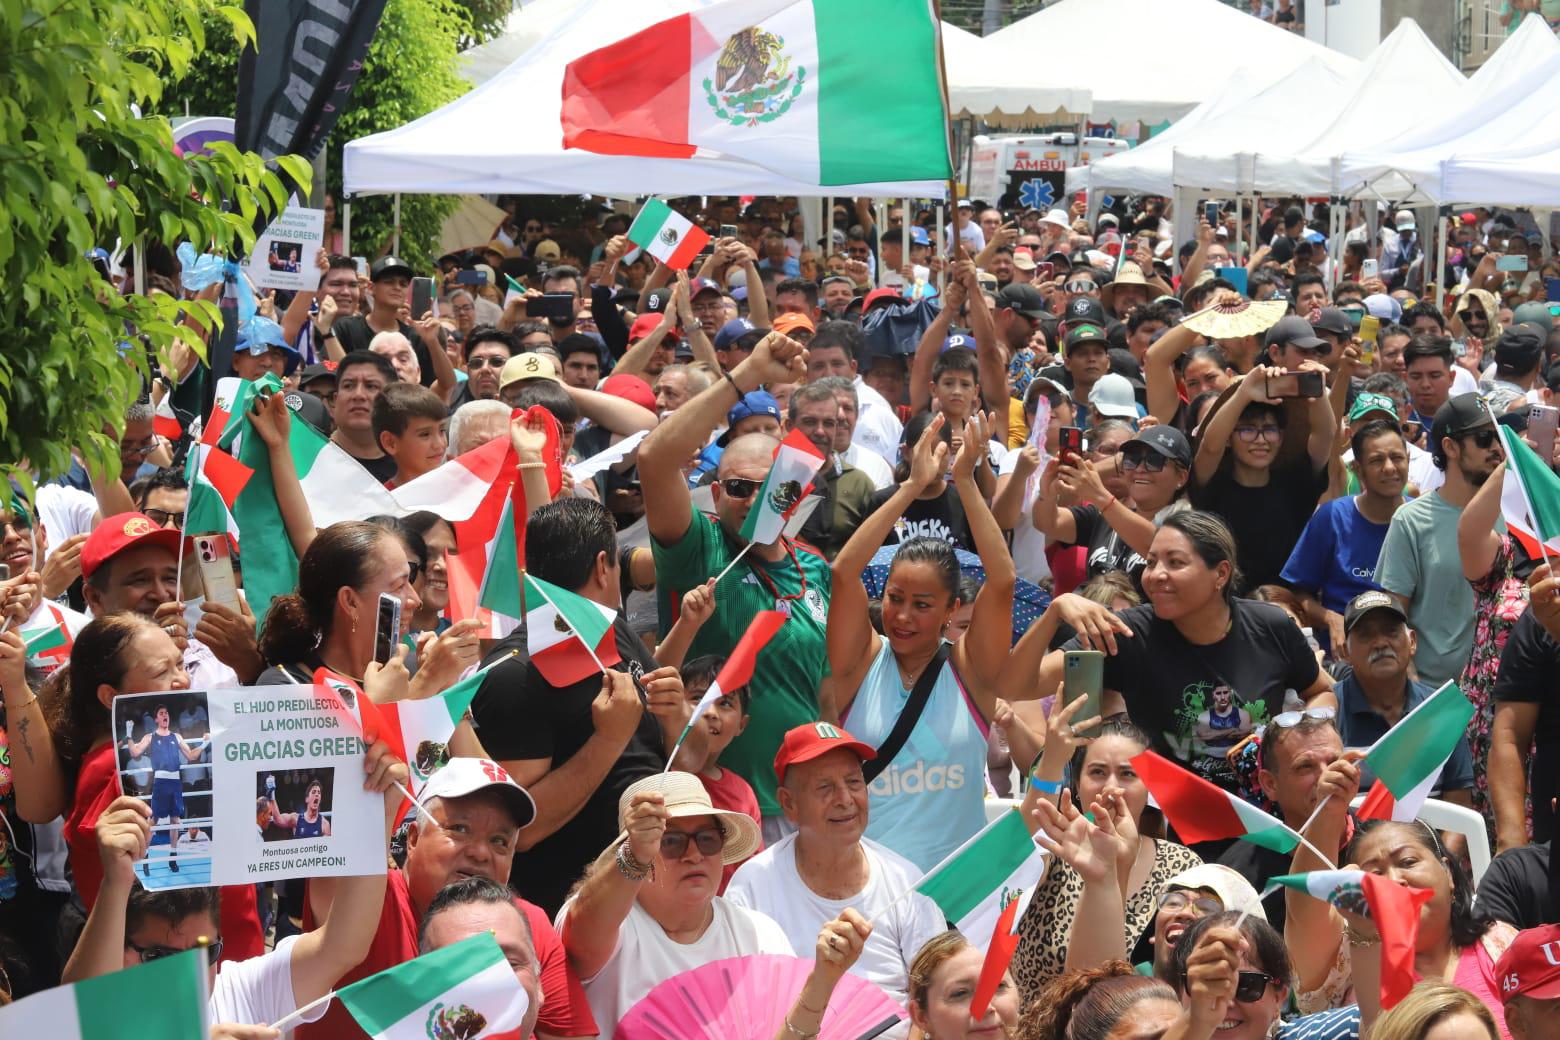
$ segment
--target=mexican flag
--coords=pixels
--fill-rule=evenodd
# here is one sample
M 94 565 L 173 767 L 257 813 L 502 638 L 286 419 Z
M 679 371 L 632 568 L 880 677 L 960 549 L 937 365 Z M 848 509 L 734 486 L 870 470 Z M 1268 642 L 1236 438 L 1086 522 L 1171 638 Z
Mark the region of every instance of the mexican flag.
M 755 668 L 757 655 L 789 618 L 785 612 L 769 610 L 757 613 L 707 690 L 697 703 L 684 729 L 676 742 L 667 763 L 675 760 L 676 753 L 699 718 L 724 695 L 750 683 Z
M 1468 728 L 1475 710 L 1455 682 L 1449 681 L 1408 713 L 1369 749 L 1363 761 L 1378 778 L 1357 813 L 1358 817 L 1406 821 L 1414 819 L 1438 782 L 1443 768 Z
M 409 789 L 417 796 L 430 776 L 447 762 L 450 756 L 447 745 L 481 685 L 484 668 L 461 680 L 439 694 L 423 699 L 407 699 L 376 706 L 388 729 L 399 733 L 400 749 L 409 768 Z
M 168 957 L 159 958 L 110 974 L 42 991 L 0 1008 L 0 1037 L 47 1037 L 51 1040 L 102 1040 L 106 1038 L 133 1037 L 137 1040 L 206 1040 L 209 1028 L 206 954 L 194 949 Z
M 929 0 L 728 0 L 668 19 L 573 60 L 564 68 L 561 120 L 564 146 L 604 154 L 658 158 L 731 157 L 809 184 L 836 185 L 907 179 L 946 180 L 952 174 L 947 142 L 947 109 L 938 74 L 939 25 Z M 891 72 L 883 63 L 884 54 L 896 55 Z
M 46 609 L 53 619 L 50 623 L 21 631 L 20 635 L 24 642 L 26 656 L 47 658 L 59 665 L 67 664 L 73 645 L 73 639 L 64 617 L 58 609 L 51 604 L 46 604 Z
M 1002 814 L 926 873 L 914 890 L 932 900 L 943 914 L 972 944 L 988 943 L 996 934 L 1004 910 L 1025 892 L 1031 892 L 1043 876 L 1047 854 L 1034 841 L 1020 814 L 1016 811 Z
M 1017 928 L 1034 893 L 1034 885 L 1020 892 L 1006 894 L 970 1002 L 970 1016 L 976 1023 L 984 1018 L 1003 976 L 1011 962 L 1021 938 Z
M 613 630 L 616 611 L 563 588 L 525 574 L 523 578 L 528 654 L 544 679 L 554 687 L 566 687 L 609 668 L 621 660 Z
M 1237 838 L 1286 855 L 1300 843 L 1300 836 L 1281 821 L 1151 751 L 1144 751 L 1130 760 L 1182 843 L 1189 845 L 1206 841 Z
M 1342 910 L 1370 918 L 1376 925 L 1382 940 L 1380 997 L 1382 1009 L 1390 1009 L 1403 999 L 1415 984 L 1414 957 L 1421 907 L 1433 895 L 1429 890 L 1406 887 L 1380 876 L 1357 870 L 1326 870 L 1273 877 L 1271 883 L 1283 885 L 1325 901 Z
M 709 241 L 710 236 L 659 199 L 651 198 L 644 205 L 626 234 L 629 241 L 643 249 L 667 267 L 678 270 L 686 269 Z
M 492 933 L 484 932 L 391 968 L 338 990 L 336 995 L 363 1030 L 376 1040 L 426 1040 L 430 1037 L 460 1037 L 464 1040 L 476 1040 L 519 1029 L 529 1007 L 529 999 Z
M 826 461 L 824 454 L 798 429 L 790 432 L 776 450 L 771 468 L 758 492 L 741 529 L 741 537 L 749 542 L 764 545 L 773 544 L 782 534 L 787 521 L 812 489 L 813 477 Z
M 1549 553 L 1560 554 L 1560 477 L 1509 427 L 1497 423 L 1496 428 L 1500 436 L 1507 460 L 1501 499 L 1503 517 L 1510 533 L 1516 538 L 1530 558 L 1543 561 Z
M 172 393 L 165 393 L 154 409 L 153 424 L 155 433 L 171 442 L 177 441 L 183 434 L 183 425 L 172 405 Z
M 227 452 L 203 443 L 191 443 L 186 459 L 185 476 L 190 490 L 183 529 L 185 533 L 225 533 L 236 526 L 231 515 L 232 507 L 255 472 Z

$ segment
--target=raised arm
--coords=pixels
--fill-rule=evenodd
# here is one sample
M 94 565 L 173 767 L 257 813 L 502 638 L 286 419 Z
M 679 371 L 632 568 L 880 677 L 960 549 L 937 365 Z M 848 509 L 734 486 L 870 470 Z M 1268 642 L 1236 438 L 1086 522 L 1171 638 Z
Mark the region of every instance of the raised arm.
M 711 342 L 693 313 L 691 305 L 691 286 L 686 271 L 678 271 L 677 276 L 677 291 L 674 296 L 679 322 L 696 360 L 709 364 L 717 371 L 721 370 L 718 357 Z
M 1463 510 L 1458 521 L 1457 542 L 1465 578 L 1471 582 L 1480 581 L 1488 575 L 1499 551 L 1500 537 L 1494 529 L 1501 516 L 1501 497 L 1506 463 L 1502 462 L 1476 491 Z
M 1159 422 L 1167 424 L 1172 422 L 1180 404 L 1180 398 L 1174 366 L 1175 360 L 1198 343 L 1200 336 L 1186 325 L 1177 325 L 1167 331 L 1149 347 L 1144 360 L 1144 373 L 1148 410 Z
M 1293 890 L 1285 890 L 1286 917 L 1284 936 L 1292 958 L 1300 991 L 1306 992 L 1321 988 L 1336 957 L 1341 939 L 1342 921 L 1328 902 Z M 1352 750 L 1325 766 L 1316 786 L 1316 796 L 1327 801 L 1305 835 L 1318 849 L 1330 851 L 1341 847 L 1347 826 L 1349 803 L 1358 792 L 1360 775 L 1357 763 L 1364 755 L 1364 751 Z M 1337 864 L 1324 861 L 1302 843 L 1296 848 L 1290 873 L 1335 869 Z
M 1001 698 L 1015 703 L 1044 697 L 1056 692 L 1061 678 L 1061 652 L 1049 650 L 1062 623 L 1074 630 L 1085 649 L 1097 649 L 1113 655 L 1117 650 L 1117 638 L 1132 638 L 1131 630 L 1116 614 L 1105 607 L 1072 593 L 1055 597 L 1040 618 L 1032 624 L 1009 653 L 999 684 Z
M 125 968 L 127 909 L 129 897 L 135 885 L 134 863 L 144 859 L 151 835 L 150 809 L 135 796 L 120 795 L 107 807 L 96 822 L 94 832 L 103 872 L 92 910 L 63 971 L 61 983 L 69 984 L 114 973 Z
M 999 526 L 1004 531 L 1011 531 L 1024 520 L 1022 507 L 1028 479 L 1039 463 L 1039 449 L 1031 444 L 1019 449 L 1020 453 L 1014 469 L 1011 473 L 998 476 L 996 494 L 993 499 L 991 508 Z
M 315 536 L 316 528 L 294 464 L 289 445 L 291 414 L 282 393 L 276 393 L 265 399 L 257 398 L 249 419 L 251 429 L 267 447 L 277 502 L 294 552 L 301 559 Z
M 1266 379 L 1269 373 L 1275 376 L 1283 375 L 1282 369 L 1268 366 L 1254 366 L 1251 371 L 1241 378 L 1235 389 L 1207 420 L 1193 465 L 1193 479 L 1199 485 L 1206 485 L 1215 475 L 1227 449 L 1235 427 L 1247 405 L 1253 402 L 1281 404 L 1281 400 L 1268 398 L 1265 392 Z
M 702 585 L 698 586 L 684 595 L 678 617 L 665 637 L 656 648 L 653 656 L 659 665 L 681 667 L 691 644 L 698 631 L 713 613 L 715 604 L 714 591 L 714 578 Z
M 1197 248 L 1189 259 L 1182 273 L 1181 285 L 1183 293 L 1197 284 L 1197 280 L 1206 265 L 1208 252 L 1215 237 L 1215 229 L 1203 218 L 1199 216 L 1197 235 Z
M 10 745 L 10 762 L 18 816 L 29 823 L 47 824 L 70 808 L 71 796 L 63 765 L 58 758 L 53 737 L 38 700 L 25 678 L 25 644 L 19 632 L 13 628 L 0 635 L 0 693 L 3 697 L 7 733 Z M 35 588 L 39 578 L 35 572 L 12 579 L 1 587 L 10 591 L 29 583 Z
M 962 271 L 973 269 L 967 260 L 956 262 L 942 294 L 942 308 L 922 335 L 912 359 L 908 378 L 911 413 L 927 410 L 931 396 L 931 372 L 948 334 L 948 330 L 961 311 L 968 297 L 966 280 L 960 276 Z
M 978 282 L 974 287 L 976 291 L 970 292 L 967 280 L 968 317 L 976 342 L 977 366 L 981 389 L 981 396 L 986 408 L 994 412 L 1000 421 L 1004 434 L 1002 441 L 1006 443 L 1005 431 L 1007 422 L 1009 397 L 1006 365 L 998 348 L 995 324 L 984 294 L 978 291 Z M 967 277 L 971 282 L 974 277 L 972 270 Z
M 1093 462 L 1080 458 L 1075 465 L 1059 465 L 1057 472 L 1057 483 L 1079 500 L 1086 500 L 1096 504 L 1101 516 L 1133 551 L 1146 557 L 1156 529 L 1153 521 L 1136 513 L 1107 490 Z M 1119 465 L 1119 454 L 1111 464 Z
M 674 287 L 671 298 L 658 324 L 651 332 L 629 346 L 614 365 L 613 374 L 642 375 L 651 357 L 660 344 L 676 325 L 678 304 L 681 291 L 680 287 Z
M 985 718 L 989 720 L 995 712 L 995 685 L 1012 643 L 1012 620 L 1016 569 L 1001 531 L 974 478 L 977 461 L 986 455 L 989 433 L 984 416 L 978 412 L 966 421 L 960 451 L 953 464 L 953 479 L 980 559 L 985 569 L 985 579 L 975 599 L 970 629 L 954 648 L 952 655 L 960 674 L 976 679 L 968 686 Z
M 653 429 L 658 421 L 655 413 L 624 398 L 594 390 L 565 386 L 566 390 L 574 401 L 582 417 L 586 418 L 615 434 L 625 436 L 644 430 Z
M 1036 530 L 1045 535 L 1048 543 L 1059 542 L 1065 545 L 1075 544 L 1077 539 L 1077 528 L 1076 521 L 1071 511 L 1060 503 L 1058 495 L 1061 487 L 1056 478 L 1060 467 L 1060 459 L 1052 458 L 1047 464 L 1041 476 L 1036 498 L 1031 508 L 1031 521 Z
M 1332 457 L 1333 444 L 1339 426 L 1328 394 L 1324 393 L 1311 400 L 1309 407 L 1310 428 L 1307 443 L 1307 453 L 1315 473 L 1325 469 Z M 1308 360 L 1301 364 L 1300 371 L 1321 372 L 1324 382 L 1328 375 L 1326 367 L 1320 361 Z M 1341 372 L 1339 376 L 1340 383 L 1348 380 L 1348 374 Z
M 651 432 L 639 448 L 638 465 L 650 534 L 663 545 L 675 544 L 685 535 L 692 518 L 690 493 L 681 471 L 683 463 L 706 444 L 708 438 L 740 396 L 768 383 L 800 382 L 806 378 L 806 348 L 788 337 L 772 332 L 755 345 L 754 350 L 725 378 L 719 379 L 674 412 Z
M 626 814 L 627 858 L 643 869 L 643 876 L 636 881 L 615 864 L 604 864 L 590 873 L 564 915 L 560 928 L 561 937 L 571 964 L 581 979 L 593 979 L 609 962 L 618 945 L 619 931 L 658 858 L 661 838 L 665 834 L 668 817 L 664 796 L 660 792 L 644 791 L 634 795 Z
M 447 402 L 455 391 L 459 381 L 454 366 L 440 339 L 442 325 L 431 312 L 413 324 L 429 355 L 435 379 L 430 389 Z

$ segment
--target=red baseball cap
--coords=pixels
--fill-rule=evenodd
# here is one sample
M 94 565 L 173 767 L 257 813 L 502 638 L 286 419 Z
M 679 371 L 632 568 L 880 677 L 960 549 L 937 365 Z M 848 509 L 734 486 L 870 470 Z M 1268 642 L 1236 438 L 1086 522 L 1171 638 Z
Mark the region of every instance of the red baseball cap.
M 636 318 L 629 332 L 629 342 L 633 343 L 646 337 L 658 328 L 664 315 L 658 312 L 648 312 L 640 315 Z
M 126 550 L 146 544 L 163 546 L 176 555 L 181 553 L 184 537 L 179 530 L 160 527 L 146 515 L 138 512 L 126 512 L 106 518 L 98 524 L 82 547 L 80 558 L 83 578 L 90 578 L 101 565 Z
M 1499 980 L 1501 1001 L 1505 1004 L 1518 995 L 1544 1000 L 1560 998 L 1560 925 L 1551 924 L 1519 932 L 1495 965 L 1495 978 Z
M 848 733 L 828 723 L 818 722 L 796 726 L 786 733 L 774 761 L 774 768 L 778 781 L 783 783 L 786 769 L 792 764 L 810 761 L 839 748 L 849 749 L 859 755 L 864 762 L 877 758 L 877 750 L 870 745 L 857 740 Z
M 904 298 L 898 290 L 890 287 L 882 287 L 874 290 L 866 295 L 863 301 L 863 312 L 869 311 L 877 302 L 886 300 L 902 302 Z
M 629 374 L 615 374 L 607 377 L 600 386 L 600 392 L 620 397 L 653 412 L 657 410 L 655 396 L 650 386 L 637 376 Z

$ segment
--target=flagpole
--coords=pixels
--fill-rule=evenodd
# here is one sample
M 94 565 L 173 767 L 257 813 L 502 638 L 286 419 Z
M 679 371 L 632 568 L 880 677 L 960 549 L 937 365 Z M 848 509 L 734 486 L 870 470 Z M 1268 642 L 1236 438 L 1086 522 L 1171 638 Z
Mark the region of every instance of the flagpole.
M 936 34 L 936 58 L 944 116 L 944 133 L 949 172 L 946 184 L 947 201 L 953 233 L 949 242 L 954 260 L 965 259 L 958 221 L 958 193 L 955 173 L 950 94 L 947 75 L 940 4 L 939 0 L 933 0 L 932 4 Z M 904 216 L 908 223 L 908 212 Z
M 749 541 L 718 575 L 713 580 L 716 585 L 725 575 L 730 572 L 752 547 L 755 543 Z
M 338 991 L 333 989 L 322 996 L 297 1008 L 268 1027 L 284 1034 L 293 1024 L 311 1011 L 333 999 Z
M 1252 906 L 1248 905 L 1242 909 L 1233 925 L 1234 930 L 1239 931 L 1247 918 L 1253 911 Z M 1273 893 L 1279 890 L 1282 886 L 1276 883 L 1269 885 L 1260 893 L 1255 905 L 1259 908 L 1263 900 Z

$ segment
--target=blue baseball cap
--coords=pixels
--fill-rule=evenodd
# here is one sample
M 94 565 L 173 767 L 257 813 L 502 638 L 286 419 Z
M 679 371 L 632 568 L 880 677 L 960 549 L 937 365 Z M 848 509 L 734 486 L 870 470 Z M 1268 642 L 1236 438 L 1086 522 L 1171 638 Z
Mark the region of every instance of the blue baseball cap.
M 931 243 L 930 237 L 924 227 L 917 226 L 910 227 L 910 240 L 912 245 L 929 246 Z
M 731 343 L 746 333 L 754 330 L 756 326 L 747 318 L 736 318 L 725 323 L 717 333 L 714 342 L 714 347 L 717 351 L 727 349 Z
M 976 351 L 976 339 L 972 335 L 961 333 L 954 333 L 946 337 L 940 352 L 946 352 L 953 349 L 960 348 Z
M 771 394 L 763 390 L 755 390 L 744 395 L 727 413 L 727 428 L 716 441 L 717 445 L 723 447 L 730 441 L 732 430 L 738 422 L 754 416 L 768 415 L 778 422 L 782 421 L 781 411 L 777 401 Z

